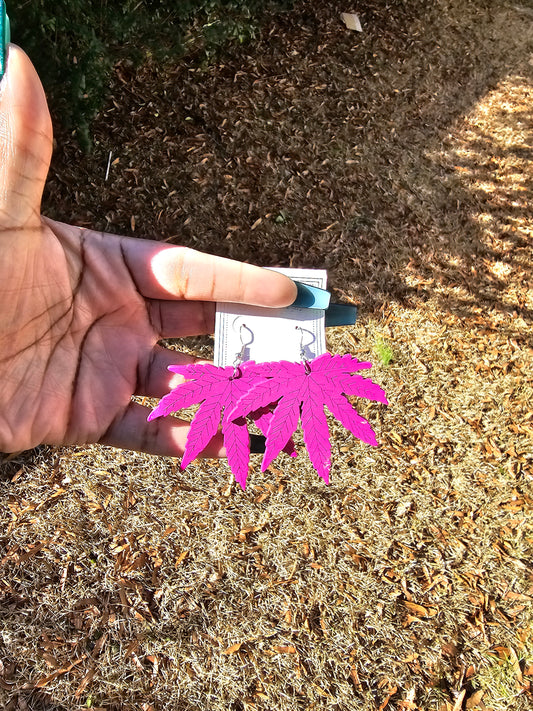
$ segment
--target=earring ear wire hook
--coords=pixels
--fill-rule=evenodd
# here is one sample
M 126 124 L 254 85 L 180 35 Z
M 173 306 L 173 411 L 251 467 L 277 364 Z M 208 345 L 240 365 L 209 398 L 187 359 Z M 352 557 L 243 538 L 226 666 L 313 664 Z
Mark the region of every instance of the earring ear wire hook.
M 304 339 L 304 333 L 306 332 L 311 333 L 300 326 L 294 327 L 301 332 L 300 341 L 300 356 L 301 360 L 304 365 L 305 371 L 308 375 L 311 371 L 310 364 L 305 352 Z M 315 339 L 314 334 L 310 334 L 313 335 L 313 340 L 309 343 L 312 343 Z
M 244 323 L 240 325 L 240 330 L 239 335 L 241 342 L 241 350 L 237 353 L 233 364 L 234 370 L 232 378 L 240 377 L 241 372 L 239 367 L 244 361 L 246 353 L 246 350 L 250 344 L 254 341 L 253 332 Z M 243 334 L 243 329 L 249 332 L 250 336 L 250 340 L 247 342 L 244 341 Z

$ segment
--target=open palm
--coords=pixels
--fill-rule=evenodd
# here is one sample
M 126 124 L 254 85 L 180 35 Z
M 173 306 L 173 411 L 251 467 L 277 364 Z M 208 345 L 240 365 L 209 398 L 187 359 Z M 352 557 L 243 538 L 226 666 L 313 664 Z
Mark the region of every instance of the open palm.
M 91 231 L 49 220 L 40 214 L 41 197 L 49 166 L 52 147 L 52 129 L 45 96 L 34 69 L 23 51 L 10 45 L 6 73 L 0 88 L 0 451 L 11 452 L 29 448 L 41 443 L 62 444 L 97 442 L 154 453 L 177 455 L 183 451 L 188 425 L 174 418 L 146 422 L 148 409 L 130 399 L 134 395 L 161 397 L 171 386 L 170 363 L 187 363 L 193 359 L 157 345 L 159 339 L 209 333 L 214 329 L 214 301 L 231 301 L 277 307 L 290 304 L 297 294 L 294 283 L 280 274 L 178 247 Z M 221 438 L 216 438 L 205 454 L 223 454 Z

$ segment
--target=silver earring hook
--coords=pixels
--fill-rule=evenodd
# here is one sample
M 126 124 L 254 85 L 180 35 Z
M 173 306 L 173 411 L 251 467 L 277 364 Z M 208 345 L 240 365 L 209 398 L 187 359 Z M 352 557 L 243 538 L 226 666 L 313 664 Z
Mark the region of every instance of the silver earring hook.
M 301 332 L 300 339 L 300 356 L 301 360 L 304 365 L 306 373 L 310 373 L 311 370 L 308 358 L 307 358 L 305 349 L 306 347 L 304 344 L 304 333 L 311 333 L 312 339 L 308 345 L 314 342 L 315 338 L 314 334 L 308 330 L 303 328 L 299 326 L 294 327 Z
M 253 343 L 254 338 L 253 333 L 250 328 L 245 325 L 247 324 L 241 324 L 240 327 L 239 335 L 241 343 L 241 349 L 236 355 L 233 365 L 234 369 L 233 378 L 240 376 L 240 371 L 239 367 L 244 361 L 246 353 L 246 349 Z M 243 337 L 243 328 L 248 332 L 250 336 L 250 340 L 246 342 Z

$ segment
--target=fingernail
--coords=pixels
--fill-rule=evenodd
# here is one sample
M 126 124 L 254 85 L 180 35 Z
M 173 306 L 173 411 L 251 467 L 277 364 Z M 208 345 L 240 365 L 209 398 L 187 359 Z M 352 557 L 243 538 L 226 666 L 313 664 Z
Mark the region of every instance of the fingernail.
M 331 303 L 325 313 L 325 327 L 355 325 L 357 318 L 357 309 L 355 306 L 348 304 Z
M 261 454 L 265 452 L 266 444 L 266 439 L 263 435 L 250 434 L 250 452 L 253 454 Z
M 327 309 L 330 302 L 331 294 L 326 290 L 299 282 L 295 282 L 297 287 L 297 297 L 292 306 L 303 308 Z
M 3 77 L 6 69 L 6 53 L 7 47 L 10 41 L 10 26 L 9 19 L 6 13 L 6 6 L 4 0 L 0 0 L 0 81 Z

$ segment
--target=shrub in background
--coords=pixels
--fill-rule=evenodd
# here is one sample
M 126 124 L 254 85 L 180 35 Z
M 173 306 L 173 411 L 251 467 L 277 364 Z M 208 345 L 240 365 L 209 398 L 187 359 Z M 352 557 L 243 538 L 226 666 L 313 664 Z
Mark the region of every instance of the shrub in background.
M 81 144 L 86 148 L 90 147 L 89 125 L 105 98 L 113 63 L 125 56 L 139 63 L 147 53 L 162 61 L 193 53 L 200 59 L 208 58 L 230 41 L 243 42 L 253 37 L 266 10 L 287 8 L 291 0 L 127 0 L 122 2 L 75 0 L 28 0 L 20 3 L 8 2 L 8 11 L 11 19 L 13 40 L 25 49 L 37 68 L 46 90 L 55 119 L 68 129 L 76 130 Z

